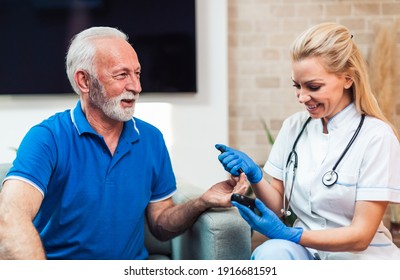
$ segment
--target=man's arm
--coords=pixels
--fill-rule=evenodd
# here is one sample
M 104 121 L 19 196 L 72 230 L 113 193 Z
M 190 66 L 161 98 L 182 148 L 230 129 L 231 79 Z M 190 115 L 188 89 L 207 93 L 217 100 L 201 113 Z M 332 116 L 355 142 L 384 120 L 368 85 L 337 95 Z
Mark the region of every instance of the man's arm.
M 182 204 L 175 205 L 172 198 L 157 202 L 151 203 L 147 206 L 146 213 L 149 227 L 154 236 L 161 240 L 168 240 L 182 233 L 194 223 L 203 212 L 212 207 L 231 207 L 230 198 L 233 193 L 237 193 L 244 194 L 249 186 L 244 173 L 238 178 L 234 178 L 215 184 L 200 197 Z
M 23 259 L 27 260 L 38 259 L 45 259 L 46 257 L 40 237 L 32 222 L 40 207 L 43 197 L 39 191 L 29 184 L 19 180 L 7 180 L 4 184 L 0 192 L 0 259 Z

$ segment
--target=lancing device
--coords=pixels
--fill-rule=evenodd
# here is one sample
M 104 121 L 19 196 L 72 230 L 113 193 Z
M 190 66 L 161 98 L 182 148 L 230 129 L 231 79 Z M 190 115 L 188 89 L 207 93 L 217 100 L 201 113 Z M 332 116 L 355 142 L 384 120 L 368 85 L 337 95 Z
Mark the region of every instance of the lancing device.
M 217 148 L 221 153 L 221 154 L 227 151 L 221 146 Z M 238 172 L 240 173 L 244 173 L 244 172 L 241 167 L 240 169 L 239 167 Z

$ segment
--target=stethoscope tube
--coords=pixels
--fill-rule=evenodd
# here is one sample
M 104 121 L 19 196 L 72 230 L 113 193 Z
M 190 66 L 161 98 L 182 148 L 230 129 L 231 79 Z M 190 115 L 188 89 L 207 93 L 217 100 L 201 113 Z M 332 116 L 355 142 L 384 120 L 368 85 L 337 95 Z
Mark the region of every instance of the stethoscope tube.
M 287 205 L 286 207 L 286 196 L 284 191 L 283 202 L 283 208 L 281 209 L 281 213 L 282 213 L 284 217 L 290 216 L 292 214 L 289 210 L 290 205 L 290 201 L 292 197 L 292 193 L 294 188 L 295 175 L 297 170 L 298 162 L 298 156 L 296 150 L 295 151 L 298 142 L 306 127 L 311 120 L 313 118 L 309 117 L 303 125 L 301 130 L 300 131 L 293 144 L 291 152 L 289 154 L 286 164 L 286 171 L 292 161 L 292 158 L 294 158 L 293 163 L 293 171 L 290 192 Z M 288 180 L 284 180 L 286 181 L 285 184 Z
M 337 182 L 338 178 L 338 174 L 336 170 L 337 167 L 348 151 L 358 135 L 364 121 L 365 117 L 364 113 L 363 115 L 362 113 L 360 122 L 356 130 L 351 139 L 342 153 L 338 160 L 333 167 L 332 170 L 325 173 L 323 177 L 322 178 L 322 182 L 325 186 L 330 187 L 334 185 Z
M 293 172 L 291 186 L 287 204 L 286 206 L 286 196 L 284 191 L 283 202 L 283 207 L 280 212 L 286 217 L 291 215 L 291 211 L 289 210 L 294 186 L 295 175 L 297 170 L 298 164 L 298 156 L 296 151 L 296 147 L 298 142 L 306 127 L 310 121 L 312 117 L 309 117 L 304 124 L 298 135 L 295 140 L 290 153 L 289 154 L 286 164 L 286 173 L 291 162 L 293 162 Z M 357 128 L 355 132 L 344 150 L 334 165 L 332 169 L 324 174 L 322 178 L 322 182 L 326 187 L 330 187 L 334 185 L 337 181 L 339 177 L 336 169 L 352 145 L 357 137 L 360 131 L 363 124 L 365 118 L 365 114 L 361 114 L 361 119 Z

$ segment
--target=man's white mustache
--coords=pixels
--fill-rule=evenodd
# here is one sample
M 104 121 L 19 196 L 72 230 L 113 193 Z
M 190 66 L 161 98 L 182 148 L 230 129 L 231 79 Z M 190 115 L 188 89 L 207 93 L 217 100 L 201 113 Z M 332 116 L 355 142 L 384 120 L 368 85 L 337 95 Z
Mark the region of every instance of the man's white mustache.
M 138 100 L 139 96 L 139 94 L 134 94 L 131 92 L 125 92 L 121 94 L 118 98 L 119 101 L 124 100 L 136 100 L 134 101 Z

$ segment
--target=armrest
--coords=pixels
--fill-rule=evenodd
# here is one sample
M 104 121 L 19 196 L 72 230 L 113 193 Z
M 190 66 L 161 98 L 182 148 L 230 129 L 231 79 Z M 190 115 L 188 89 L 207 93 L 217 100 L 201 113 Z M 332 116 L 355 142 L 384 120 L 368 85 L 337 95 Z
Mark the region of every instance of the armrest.
M 211 209 L 202 214 L 190 229 L 172 240 L 172 259 L 187 259 L 191 260 L 202 259 L 206 259 L 210 260 L 215 259 L 225 260 L 232 259 L 250 259 L 251 251 L 251 230 L 248 224 L 241 217 L 236 208 L 233 207 L 229 208 L 219 208 Z M 192 185 L 181 182 L 178 185 L 178 191 L 174 198 L 175 202 L 181 203 L 198 196 L 202 194 L 202 190 Z

